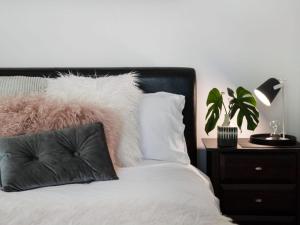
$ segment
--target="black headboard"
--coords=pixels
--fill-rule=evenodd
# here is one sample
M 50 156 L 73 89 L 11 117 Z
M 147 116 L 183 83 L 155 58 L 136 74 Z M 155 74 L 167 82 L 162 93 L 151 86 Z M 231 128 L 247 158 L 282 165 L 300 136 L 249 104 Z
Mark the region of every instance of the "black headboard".
M 134 71 L 140 74 L 140 88 L 146 93 L 150 93 L 162 91 L 184 95 L 186 98 L 186 104 L 183 112 L 185 128 L 185 135 L 188 151 L 192 164 L 196 166 L 197 164 L 196 129 L 196 78 L 194 69 L 190 68 L 180 68 L 172 67 L 168 68 L 164 67 L 150 67 L 146 68 L 142 67 L 127 67 L 125 68 L 0 68 L 0 76 L 13 76 L 17 75 L 28 76 L 34 76 L 57 77 L 57 72 L 70 72 L 84 76 L 97 75 L 95 76 L 112 75 L 116 75 L 127 72 Z

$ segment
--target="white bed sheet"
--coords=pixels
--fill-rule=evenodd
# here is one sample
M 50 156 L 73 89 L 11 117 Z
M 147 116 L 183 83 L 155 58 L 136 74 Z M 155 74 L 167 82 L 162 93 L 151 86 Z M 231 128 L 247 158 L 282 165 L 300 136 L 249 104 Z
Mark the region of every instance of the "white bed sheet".
M 207 177 L 192 166 L 155 161 L 144 161 L 138 166 L 118 169 L 119 180 L 113 181 L 96 182 L 89 184 L 77 184 L 43 188 L 21 192 L 7 193 L 0 191 L 0 225 L 121 225 L 228 225 L 233 224 L 225 217 L 221 216 L 218 205 L 218 202 L 211 189 L 210 182 Z

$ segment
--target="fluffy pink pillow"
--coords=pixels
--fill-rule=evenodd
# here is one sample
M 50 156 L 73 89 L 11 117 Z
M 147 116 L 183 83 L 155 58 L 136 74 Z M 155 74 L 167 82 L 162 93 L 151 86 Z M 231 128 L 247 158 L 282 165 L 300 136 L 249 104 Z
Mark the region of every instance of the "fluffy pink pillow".
M 116 151 L 117 151 L 120 138 L 121 122 L 114 112 L 110 110 L 76 102 L 72 103 L 64 103 L 54 99 L 49 99 L 42 95 L 37 96 L 30 96 L 8 97 L 0 100 L 0 136 L 13 136 L 23 134 L 37 133 L 43 131 L 55 130 L 78 125 L 98 122 L 102 122 L 104 127 L 108 147 L 113 163 L 116 163 Z

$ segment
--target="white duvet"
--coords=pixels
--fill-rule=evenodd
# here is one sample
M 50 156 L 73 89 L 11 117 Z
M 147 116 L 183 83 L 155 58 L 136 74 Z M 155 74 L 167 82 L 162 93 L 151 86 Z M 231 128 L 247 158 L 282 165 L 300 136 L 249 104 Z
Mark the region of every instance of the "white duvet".
M 200 173 L 192 166 L 186 166 L 174 163 L 145 163 L 136 167 L 122 168 L 117 171 L 120 180 L 112 181 L 96 182 L 89 184 L 80 184 L 43 188 L 28 191 L 11 193 L 7 193 L 0 191 L 0 224 L 3 225 L 228 225 L 232 224 L 229 220 L 220 214 L 218 204 L 210 187 L 210 184 L 206 177 Z

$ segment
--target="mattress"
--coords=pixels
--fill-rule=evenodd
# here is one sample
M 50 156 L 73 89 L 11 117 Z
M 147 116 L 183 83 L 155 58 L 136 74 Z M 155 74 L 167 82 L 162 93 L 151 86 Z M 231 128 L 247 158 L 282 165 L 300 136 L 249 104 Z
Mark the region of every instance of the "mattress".
M 88 184 L 75 184 L 43 188 L 21 192 L 7 193 L 0 191 L 0 224 L 11 225 L 101 225 L 103 224 L 108 225 L 178 225 L 227 225 L 232 224 L 228 218 L 221 216 L 219 209 L 218 202 L 214 195 L 208 178 L 191 165 L 183 165 L 175 163 L 171 163 L 155 161 L 143 161 L 140 165 L 133 167 L 121 168 L 116 171 L 120 180 L 95 182 Z

